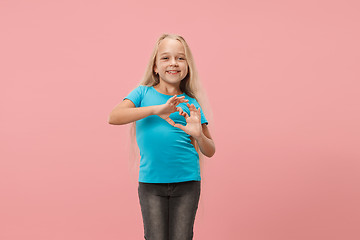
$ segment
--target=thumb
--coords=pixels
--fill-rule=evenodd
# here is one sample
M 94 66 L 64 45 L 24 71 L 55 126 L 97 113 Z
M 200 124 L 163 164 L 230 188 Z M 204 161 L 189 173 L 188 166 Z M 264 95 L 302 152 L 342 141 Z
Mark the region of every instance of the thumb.
M 181 124 L 176 124 L 178 123 L 174 124 L 173 126 L 178 128 L 184 131 L 184 126 Z

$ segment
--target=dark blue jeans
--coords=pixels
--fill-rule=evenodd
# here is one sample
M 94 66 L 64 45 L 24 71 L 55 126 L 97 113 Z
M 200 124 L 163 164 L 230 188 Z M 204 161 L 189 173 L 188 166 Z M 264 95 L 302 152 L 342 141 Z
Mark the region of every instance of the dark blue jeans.
M 201 181 L 185 181 L 187 182 L 169 183 L 145 183 L 139 182 L 138 191 L 144 227 L 144 236 L 146 240 L 193 240 L 193 228 L 200 195 Z

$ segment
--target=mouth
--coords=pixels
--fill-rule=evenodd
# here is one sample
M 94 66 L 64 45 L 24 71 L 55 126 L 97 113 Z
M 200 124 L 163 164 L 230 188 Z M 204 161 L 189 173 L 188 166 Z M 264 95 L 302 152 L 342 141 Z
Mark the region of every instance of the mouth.
M 174 70 L 170 70 L 172 71 L 165 71 L 169 74 L 174 75 L 179 73 L 181 71 Z

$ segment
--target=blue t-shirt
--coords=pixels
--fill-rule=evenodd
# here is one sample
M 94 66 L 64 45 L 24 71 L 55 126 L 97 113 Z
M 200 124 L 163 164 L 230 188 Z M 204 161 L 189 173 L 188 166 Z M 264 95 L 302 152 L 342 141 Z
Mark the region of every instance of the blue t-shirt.
M 136 121 L 136 138 L 140 151 L 140 157 L 139 182 L 154 183 L 168 183 L 189 181 L 193 180 L 200 181 L 201 179 L 200 173 L 199 156 L 191 142 L 190 135 L 179 128 L 173 126 L 164 119 L 156 115 L 152 115 Z M 172 95 L 168 95 L 160 93 L 152 86 L 146 86 L 140 85 L 130 92 L 124 99 L 128 99 L 132 101 L 136 107 L 141 107 L 165 104 Z M 177 112 L 170 113 L 170 118 L 176 123 L 186 125 L 186 119 Z M 193 104 L 197 108 L 201 107 L 195 99 L 190 97 L 185 93 L 176 96 L 185 96 L 189 104 Z M 187 103 L 181 103 L 176 106 L 181 107 L 190 117 L 190 112 Z M 201 124 L 208 122 L 201 108 Z

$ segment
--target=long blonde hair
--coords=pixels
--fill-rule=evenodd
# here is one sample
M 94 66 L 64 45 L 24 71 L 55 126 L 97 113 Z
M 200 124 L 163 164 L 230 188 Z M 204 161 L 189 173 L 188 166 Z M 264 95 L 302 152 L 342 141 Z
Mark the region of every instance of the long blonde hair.
M 163 39 L 168 38 L 174 39 L 179 41 L 183 44 L 185 51 L 185 55 L 188 65 L 188 73 L 185 78 L 181 81 L 180 86 L 180 90 L 188 95 L 188 96 L 196 99 L 200 105 L 209 123 L 212 123 L 213 118 L 208 99 L 204 90 L 201 84 L 198 74 L 194 61 L 192 53 L 187 43 L 183 37 L 179 35 L 175 34 L 162 34 L 157 40 L 151 56 L 150 60 L 147 65 L 145 73 L 141 81 L 136 87 L 141 85 L 146 86 L 156 86 L 159 82 L 159 75 L 155 74 L 154 67 L 156 60 L 159 45 Z M 133 173 L 138 172 L 140 159 L 139 158 L 140 155 L 136 140 L 136 122 L 132 122 L 130 128 L 130 154 L 129 163 L 130 169 Z M 196 141 L 194 141 L 195 148 L 199 155 L 200 172 L 201 176 L 202 188 L 205 182 L 204 173 L 205 165 L 204 156 L 201 151 Z M 138 174 L 133 174 L 134 177 Z M 201 201 L 200 200 L 200 205 L 202 206 Z M 137 178 L 133 178 L 137 180 Z

